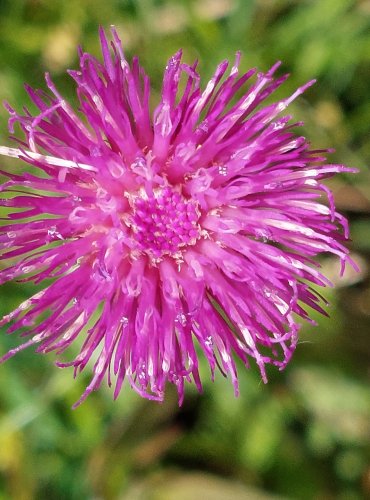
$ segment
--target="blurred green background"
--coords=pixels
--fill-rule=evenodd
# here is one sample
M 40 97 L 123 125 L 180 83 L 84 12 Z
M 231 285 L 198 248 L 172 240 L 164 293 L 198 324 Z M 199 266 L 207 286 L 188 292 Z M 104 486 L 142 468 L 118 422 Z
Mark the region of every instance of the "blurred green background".
M 278 58 L 292 75 L 279 95 L 285 95 L 315 76 L 319 82 L 292 106 L 296 118 L 305 121 L 305 133 L 311 138 L 314 149 L 331 146 L 336 149 L 330 160 L 360 168 L 359 175 L 337 178 L 329 184 L 336 196 L 338 208 L 351 219 L 353 256 L 361 266 L 360 274 L 349 273 L 339 281 L 337 265 L 332 259 L 322 260 L 326 272 L 338 286 L 324 293 L 331 303 L 330 318 L 319 318 L 319 328 L 304 327 L 295 357 L 284 372 L 269 371 L 270 384 L 262 385 L 256 367 L 248 371 L 240 367 L 241 397 L 234 399 L 231 383 L 219 374 L 212 385 L 206 365 L 202 368 L 205 391 L 201 396 L 189 385 L 183 407 L 178 409 L 175 394 L 170 389 L 164 405 L 143 401 L 126 387 L 115 403 L 105 385 L 74 412 L 71 408 L 89 380 L 88 370 L 74 382 L 71 370 L 59 370 L 53 366 L 53 356 L 35 356 L 32 351 L 22 353 L 0 367 L 0 500 L 36 499 L 209 500 L 327 499 L 354 500 L 370 497 L 370 344 L 369 340 L 370 286 L 367 263 L 370 252 L 370 178 L 368 170 L 370 151 L 370 0 L 89 0 L 0 0 L 0 96 L 19 108 L 28 102 L 22 82 L 44 88 L 43 73 L 49 70 L 65 96 L 74 100 L 74 86 L 64 70 L 77 67 L 76 46 L 100 56 L 97 32 L 98 25 L 116 24 L 129 58 L 136 53 L 152 79 L 154 97 L 158 94 L 166 59 L 182 46 L 187 63 L 198 57 L 204 84 L 221 58 L 233 59 L 236 50 L 243 50 L 242 70 L 254 66 L 266 71 Z M 13 283 L 1 287 L 0 316 L 9 311 L 32 292 L 33 286 Z M 5 110 L 0 111 L 0 143 L 9 145 Z M 17 343 L 16 338 L 0 335 L 1 354 Z M 15 164 L 2 159 L 8 166 Z

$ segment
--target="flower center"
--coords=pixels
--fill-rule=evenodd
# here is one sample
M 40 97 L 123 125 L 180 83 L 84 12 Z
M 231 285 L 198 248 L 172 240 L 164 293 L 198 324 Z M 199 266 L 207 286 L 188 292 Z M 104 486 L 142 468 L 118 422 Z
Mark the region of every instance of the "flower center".
M 180 257 L 182 247 L 189 245 L 194 245 L 200 234 L 200 228 L 198 222 L 200 216 L 196 201 L 187 200 L 178 190 L 168 187 L 156 189 L 151 195 L 145 193 L 135 197 L 131 201 L 133 212 L 129 224 L 133 232 L 138 249 L 147 253 L 155 260 L 160 260 L 163 255 L 170 255 L 176 258 Z

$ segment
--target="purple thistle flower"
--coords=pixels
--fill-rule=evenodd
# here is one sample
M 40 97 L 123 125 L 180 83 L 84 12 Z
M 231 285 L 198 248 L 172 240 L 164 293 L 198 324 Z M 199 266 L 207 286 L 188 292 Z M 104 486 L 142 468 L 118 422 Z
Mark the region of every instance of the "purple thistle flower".
M 203 91 L 195 65 L 182 64 L 180 51 L 169 60 L 164 73 L 161 101 L 151 117 L 149 106 L 150 81 L 134 57 L 131 67 L 124 57 L 118 35 L 113 28 L 111 49 L 102 29 L 100 34 L 104 63 L 80 51 L 80 70 L 68 72 L 76 82 L 80 108 L 77 114 L 61 96 L 47 74 L 46 81 L 52 96 L 26 86 L 27 92 L 40 111 L 35 117 L 26 109 L 24 116 L 5 104 L 10 114 L 9 126 L 11 134 L 17 122 L 25 136 L 18 148 L 0 147 L 0 154 L 20 159 L 35 168 L 18 174 L 2 171 L 8 180 L 1 186 L 0 206 L 8 208 L 8 222 L 0 227 L 1 259 L 5 264 L 0 272 L 0 283 L 15 279 L 39 283 L 51 277 L 53 281 L 2 319 L 0 325 L 10 324 L 8 333 L 21 330 L 28 340 L 1 357 L 2 362 L 28 346 L 37 345 L 37 352 L 62 354 L 79 336 L 84 340 L 79 354 L 72 362 L 57 362 L 58 367 L 74 366 L 75 374 L 83 370 L 93 355 L 95 360 L 92 379 L 77 405 L 99 386 L 107 373 L 109 385 L 115 380 L 114 397 L 118 396 L 124 379 L 143 397 L 163 401 L 167 381 L 176 386 L 181 404 L 186 380 L 202 390 L 197 361 L 201 351 L 208 361 L 213 379 L 216 367 L 230 376 L 237 395 L 238 381 L 234 357 L 239 357 L 247 367 L 253 357 L 266 383 L 266 363 L 285 368 L 296 346 L 300 317 L 311 322 L 307 307 L 326 314 L 322 307 L 325 302 L 315 287 L 331 285 L 313 258 L 327 251 L 338 256 L 344 266 L 350 259 L 342 241 L 348 237 L 347 220 L 335 211 L 332 195 L 321 181 L 337 173 L 354 171 L 341 165 L 325 163 L 325 151 L 311 151 L 305 138 L 294 134 L 290 116 L 280 116 L 290 103 L 314 83 L 310 81 L 287 98 L 263 107 L 263 102 L 287 79 L 286 75 L 273 79 L 278 63 L 265 74 L 251 70 L 239 76 L 239 52 L 228 76 L 228 61 L 222 62 Z M 254 76 L 254 82 L 233 105 L 235 94 Z M 178 96 L 179 79 L 185 80 L 182 95 Z M 328 196 L 328 206 L 319 199 Z

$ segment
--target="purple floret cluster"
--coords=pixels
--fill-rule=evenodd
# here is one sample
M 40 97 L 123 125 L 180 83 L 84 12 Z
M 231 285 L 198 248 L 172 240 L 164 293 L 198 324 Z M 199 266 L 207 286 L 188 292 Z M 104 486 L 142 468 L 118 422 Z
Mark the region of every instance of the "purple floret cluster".
M 104 63 L 80 50 L 80 70 L 69 72 L 76 84 L 79 109 L 74 111 L 46 74 L 48 93 L 26 87 L 29 96 L 40 111 L 34 115 L 26 109 L 22 115 L 8 105 L 10 132 L 16 123 L 24 134 L 15 147 L 0 147 L 0 154 L 20 159 L 25 167 L 0 172 L 5 176 L 0 204 L 9 214 L 0 227 L 0 284 L 15 279 L 40 283 L 48 279 L 46 286 L 0 320 L 0 325 L 8 325 L 8 333 L 19 332 L 26 341 L 3 355 L 2 362 L 30 345 L 41 353 L 56 352 L 59 367 L 73 366 L 76 375 L 94 358 L 93 376 L 78 405 L 107 378 L 117 398 L 124 381 L 145 398 L 163 401 L 167 383 L 175 384 L 181 404 L 186 382 L 194 382 L 200 391 L 199 356 L 207 358 L 213 378 L 217 368 L 230 377 L 237 395 L 238 379 L 235 361 L 238 357 L 247 368 L 254 359 L 265 383 L 267 363 L 284 369 L 296 347 L 301 319 L 310 321 L 310 309 L 325 314 L 325 301 L 317 290 L 332 284 L 321 272 L 316 257 L 327 253 L 337 255 L 343 266 L 351 260 L 343 243 L 348 236 L 347 220 L 335 210 L 333 198 L 323 181 L 334 174 L 353 171 L 342 165 L 326 163 L 325 151 L 312 151 L 306 139 L 294 131 L 301 123 L 291 123 L 291 116 L 284 114 L 288 105 L 314 83 L 308 82 L 288 97 L 266 105 L 265 101 L 288 77 L 274 77 L 278 63 L 266 73 L 239 72 L 240 53 L 228 72 L 229 62 L 222 62 L 202 91 L 196 64 L 183 64 L 180 51 L 169 60 L 164 73 L 160 103 L 150 112 L 150 81 L 135 57 L 130 65 L 124 55 L 118 35 L 113 28 L 110 44 L 103 30 L 99 31 Z M 66 351 L 77 339 L 81 349 L 72 361 L 65 360 Z

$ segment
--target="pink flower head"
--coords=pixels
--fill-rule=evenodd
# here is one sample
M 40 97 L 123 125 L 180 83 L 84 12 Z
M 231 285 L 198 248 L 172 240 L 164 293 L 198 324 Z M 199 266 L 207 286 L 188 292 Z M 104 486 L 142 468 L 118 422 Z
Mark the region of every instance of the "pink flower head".
M 80 336 L 83 345 L 74 361 L 57 363 L 59 367 L 73 366 L 75 374 L 83 370 L 94 355 L 93 377 L 77 405 L 99 386 L 106 375 L 116 398 L 125 379 L 142 397 L 163 401 L 167 381 L 175 385 L 182 403 L 185 383 L 193 381 L 201 391 L 198 356 L 206 356 L 213 379 L 216 367 L 231 377 L 235 393 L 239 393 L 235 356 L 248 367 L 251 359 L 255 360 L 266 383 L 266 363 L 285 368 L 296 346 L 300 318 L 311 321 L 307 307 L 325 314 L 317 287 L 330 285 L 314 258 L 323 252 L 337 255 L 344 266 L 350 259 L 342 241 L 348 237 L 347 220 L 335 211 L 332 195 L 321 181 L 337 173 L 352 171 L 341 165 L 325 163 L 324 151 L 311 151 L 305 138 L 294 134 L 289 115 L 281 115 L 290 103 L 314 83 L 308 82 L 287 98 L 264 106 L 264 101 L 287 79 L 286 75 L 273 79 L 278 63 L 265 74 L 251 70 L 241 76 L 238 69 L 240 53 L 227 75 L 228 61 L 221 62 L 203 91 L 195 66 L 182 63 L 180 50 L 169 60 L 164 73 L 161 100 L 151 116 L 149 105 L 150 81 L 135 57 L 130 65 L 125 58 L 118 35 L 113 28 L 111 47 L 101 29 L 103 64 L 89 54 L 80 51 L 80 70 L 68 72 L 76 82 L 79 105 L 78 113 L 61 96 L 47 74 L 45 79 L 52 95 L 26 87 L 27 92 L 40 111 L 34 116 L 26 109 L 23 116 L 8 105 L 10 133 L 17 122 L 25 135 L 18 148 L 0 147 L 1 154 L 20 159 L 34 168 L 17 174 L 5 171 L 0 205 L 9 211 L 7 223 L 0 228 L 1 262 L 0 283 L 15 279 L 39 283 L 51 278 L 46 286 L 1 320 L 0 325 L 9 324 L 8 333 L 19 331 L 29 339 L 3 356 L 2 362 L 28 346 L 37 345 L 37 352 L 55 351 L 58 357 Z M 180 96 L 178 90 L 180 79 L 184 84 Z M 244 88 L 242 98 L 234 98 Z M 244 85 L 253 78 L 248 89 Z

